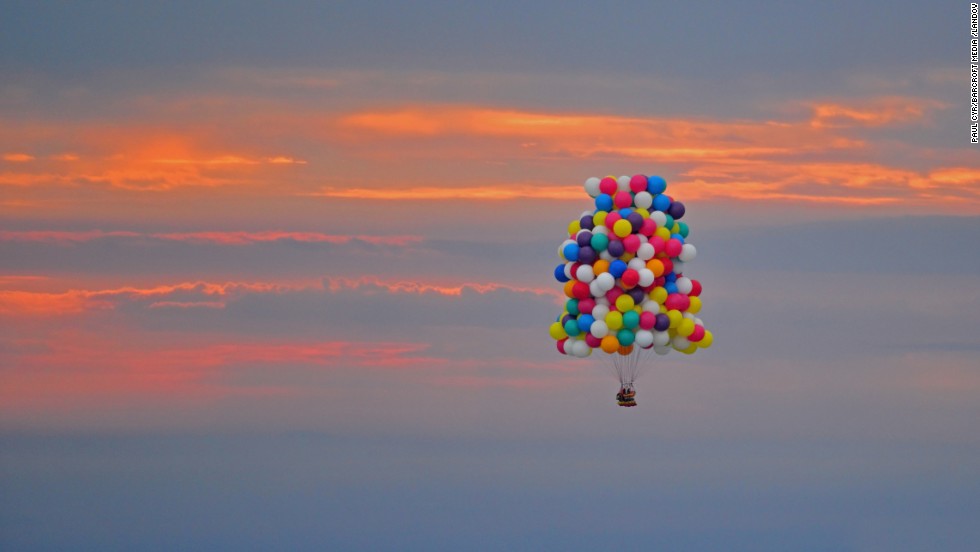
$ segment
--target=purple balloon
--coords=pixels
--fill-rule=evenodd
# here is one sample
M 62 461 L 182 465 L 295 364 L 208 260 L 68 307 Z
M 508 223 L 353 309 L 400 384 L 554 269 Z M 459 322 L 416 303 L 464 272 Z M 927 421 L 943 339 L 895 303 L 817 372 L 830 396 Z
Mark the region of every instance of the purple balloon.
M 578 262 L 584 264 L 592 264 L 598 259 L 598 255 L 595 251 L 591 246 L 584 246 L 579 249 L 578 258 Z
M 614 257 L 618 257 L 622 256 L 625 251 L 623 244 L 620 240 L 616 239 L 617 240 L 610 240 L 606 250 Z
M 577 235 L 576 240 L 579 247 L 583 247 L 588 246 L 591 244 L 592 233 L 587 231 L 581 232 Z
M 670 326 L 670 318 L 665 314 L 661 313 L 656 315 L 656 321 L 654 327 L 657 331 L 663 331 L 667 330 Z
M 680 219 L 684 216 L 685 212 L 685 206 L 680 201 L 674 201 L 670 206 L 668 210 L 668 214 L 672 216 L 675 220 Z
M 625 292 L 633 299 L 635 304 L 641 304 L 646 296 L 645 292 L 639 287 L 635 287 Z
M 595 226 L 593 217 L 586 215 L 580 218 L 580 228 L 590 230 L 594 229 Z
M 561 322 L 562 326 L 563 326 L 570 320 L 574 320 L 572 316 L 567 314 L 562 317 Z
M 626 219 L 631 225 L 633 233 L 638 233 L 642 225 L 643 221 L 643 217 L 638 213 L 634 212 L 627 215 Z

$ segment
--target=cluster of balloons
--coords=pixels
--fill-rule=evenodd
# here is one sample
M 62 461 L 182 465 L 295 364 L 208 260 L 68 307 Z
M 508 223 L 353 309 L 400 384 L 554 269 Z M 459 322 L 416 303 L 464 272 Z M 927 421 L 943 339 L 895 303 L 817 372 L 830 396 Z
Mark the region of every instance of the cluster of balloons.
M 667 183 L 661 176 L 590 177 L 585 183 L 585 190 L 595 200 L 595 209 L 586 211 L 568 226 L 568 237 L 557 250 L 562 262 L 555 268 L 554 277 L 564 284 L 565 310 L 549 328 L 560 353 L 587 358 L 595 348 L 609 354 L 629 355 L 637 347 L 665 354 L 674 349 L 688 354 L 712 344 L 713 336 L 697 315 L 701 309 L 701 283 L 683 275 L 685 263 L 692 261 L 698 252 L 688 240 L 689 228 L 681 219 L 685 213 L 685 205 L 665 194 Z

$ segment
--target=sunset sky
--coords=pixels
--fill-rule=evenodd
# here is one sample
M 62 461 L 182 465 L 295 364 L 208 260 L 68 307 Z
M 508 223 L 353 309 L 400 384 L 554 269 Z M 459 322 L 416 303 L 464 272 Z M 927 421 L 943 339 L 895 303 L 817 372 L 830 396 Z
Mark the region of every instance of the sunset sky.
M 0 548 L 7 550 L 601 550 L 625 539 L 650 550 L 974 550 L 980 531 L 980 148 L 969 143 L 969 2 L 697 3 L 622 2 L 610 6 L 504 2 L 330 2 L 4 3 L 0 16 Z M 704 284 L 702 316 L 716 337 L 710 350 L 656 357 L 638 384 L 638 409 L 615 406 L 616 383 L 598 358 L 575 359 L 558 354 L 547 328 L 561 310 L 562 291 L 552 274 L 568 223 L 593 205 L 581 186 L 588 176 L 662 174 L 672 195 L 684 202 L 698 257 L 687 270 Z

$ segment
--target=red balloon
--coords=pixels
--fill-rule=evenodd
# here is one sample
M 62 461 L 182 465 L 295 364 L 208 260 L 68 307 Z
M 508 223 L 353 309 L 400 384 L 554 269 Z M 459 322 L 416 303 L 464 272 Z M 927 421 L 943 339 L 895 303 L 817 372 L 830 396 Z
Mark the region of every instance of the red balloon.
M 557 350 L 562 354 L 567 354 L 565 350 L 565 344 L 567 340 L 567 338 L 563 338 L 563 339 L 556 341 Z
M 635 287 L 638 283 L 640 277 L 638 271 L 631 269 L 627 269 L 623 274 L 621 278 L 623 286 L 628 289 Z
M 586 344 L 590 347 L 595 348 L 600 347 L 601 343 L 601 339 L 595 336 L 590 333 L 585 333 L 585 340 Z
M 673 267 L 674 269 L 673 262 L 668 258 L 662 258 L 664 259 L 660 259 L 662 263 L 664 266 L 664 274 L 668 274 L 672 272 L 673 272 Z
M 699 281 L 692 279 L 691 281 L 692 287 L 692 291 L 687 295 L 692 296 L 699 296 L 702 291 L 702 286 Z
M 591 296 L 589 285 L 583 282 L 575 281 L 572 290 L 573 297 L 577 299 L 585 299 Z
M 625 293 L 622 289 L 618 287 L 614 287 L 606 293 L 606 297 L 610 304 L 610 305 L 614 305 L 617 298 Z
M 589 297 L 579 301 L 578 306 L 581 313 L 586 314 L 591 314 L 596 304 L 593 298 Z
M 671 257 L 676 257 L 680 254 L 682 250 L 682 246 L 681 242 L 674 238 L 672 238 L 666 242 L 665 249 L 666 253 Z

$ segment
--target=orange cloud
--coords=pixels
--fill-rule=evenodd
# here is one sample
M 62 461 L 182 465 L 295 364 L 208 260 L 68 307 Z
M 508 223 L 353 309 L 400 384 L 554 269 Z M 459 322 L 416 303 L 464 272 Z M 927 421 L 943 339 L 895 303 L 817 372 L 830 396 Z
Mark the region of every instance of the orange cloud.
M 930 111 L 949 108 L 948 104 L 930 99 L 897 97 L 886 97 L 856 102 L 845 103 L 827 102 L 810 104 L 813 113 L 810 123 L 812 127 L 840 127 L 861 126 L 874 127 L 901 124 L 923 120 Z
M 564 200 L 581 200 L 582 186 L 557 186 L 544 184 L 540 185 L 528 184 L 523 185 L 515 184 L 508 185 L 501 183 L 494 185 L 459 187 L 413 187 L 392 189 L 388 188 L 325 188 L 318 192 L 306 193 L 301 195 L 366 200 L 372 201 L 401 200 L 506 200 L 529 199 Z
M 357 241 L 376 245 L 405 246 L 423 241 L 423 237 L 412 235 L 342 235 L 311 232 L 269 231 L 248 232 L 244 231 L 178 232 L 164 233 L 146 233 L 127 231 L 111 231 L 90 230 L 86 231 L 0 231 L 0 241 L 61 243 L 65 244 L 86 242 L 106 238 L 147 238 L 195 243 L 209 243 L 225 245 L 245 245 L 257 243 L 289 240 L 308 243 L 346 244 Z
M 366 275 L 359 278 L 330 277 L 316 281 L 272 282 L 186 282 L 146 287 L 123 287 L 94 290 L 73 289 L 62 292 L 41 291 L 17 289 L 0 289 L 0 315 L 15 316 L 54 316 L 73 315 L 93 310 L 114 309 L 119 301 L 152 301 L 147 308 L 223 308 L 230 301 L 247 294 L 278 294 L 311 290 L 332 293 L 351 290 L 357 290 L 365 294 L 381 293 L 422 295 L 433 294 L 450 297 L 460 297 L 467 293 L 486 294 L 503 291 L 561 299 L 561 293 L 554 288 L 522 286 L 495 282 L 468 282 L 449 284 L 403 280 L 388 280 L 375 276 Z M 185 298 L 187 294 L 201 296 L 207 300 Z
M 32 161 L 36 158 L 30 154 L 22 153 L 18 153 L 15 152 L 11 153 L 5 153 L 2 157 L 5 161 L 19 163 Z

